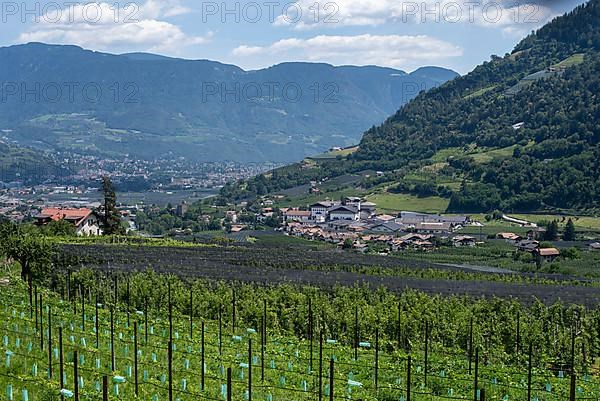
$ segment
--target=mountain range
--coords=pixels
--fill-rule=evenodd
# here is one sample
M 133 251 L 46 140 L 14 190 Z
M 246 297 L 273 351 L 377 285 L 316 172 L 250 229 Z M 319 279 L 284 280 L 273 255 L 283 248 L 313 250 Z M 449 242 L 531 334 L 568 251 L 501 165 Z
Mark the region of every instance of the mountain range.
M 50 150 L 64 150 L 109 157 L 130 156 L 145 159 L 182 156 L 194 161 L 289 162 L 335 147 L 356 144 L 364 131 L 374 124 L 381 123 L 389 114 L 424 90 L 428 90 L 456 77 L 457 73 L 443 68 L 425 67 L 409 73 L 391 68 L 340 66 L 312 63 L 286 63 L 260 70 L 246 71 L 236 66 L 205 60 L 187 60 L 142 53 L 115 55 L 85 50 L 79 47 L 31 43 L 0 48 L 0 80 L 3 84 L 0 126 L 6 143 Z
M 258 177 L 242 185 L 228 185 L 221 193 L 228 198 L 250 197 L 349 174 L 365 177 L 351 190 L 376 191 L 425 197 L 437 196 L 448 198 L 448 212 L 485 212 L 497 209 L 508 211 L 567 210 L 600 210 L 600 108 L 598 98 L 600 85 L 600 0 L 592 0 L 565 15 L 555 19 L 518 43 L 512 52 L 502 57 L 495 55 L 468 74 L 417 96 L 380 125 L 366 131 L 356 151 L 342 158 L 292 165 Z M 369 171 L 381 171 L 375 179 Z

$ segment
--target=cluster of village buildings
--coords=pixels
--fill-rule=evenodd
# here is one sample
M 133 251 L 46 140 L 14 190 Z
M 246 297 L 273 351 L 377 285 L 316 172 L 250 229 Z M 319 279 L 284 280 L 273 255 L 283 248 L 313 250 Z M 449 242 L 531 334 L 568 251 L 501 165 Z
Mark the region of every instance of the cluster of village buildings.
M 527 232 L 526 236 L 522 236 L 511 232 L 502 232 L 497 234 L 495 238 L 503 240 L 516 247 L 518 251 L 529 253 L 542 260 L 549 262 L 553 261 L 560 256 L 560 250 L 554 247 L 548 248 L 544 248 L 540 247 L 540 241 L 544 236 L 546 229 L 542 227 L 534 227 Z M 590 250 L 593 250 L 594 244 L 590 244 Z
M 362 251 L 368 250 L 369 245 L 378 244 L 386 246 L 392 251 L 396 251 L 409 248 L 426 250 L 434 248 L 438 242 L 437 238 L 448 238 L 452 245 L 458 247 L 468 246 L 472 247 L 476 246 L 476 239 L 470 236 L 458 235 L 450 238 L 457 230 L 471 223 L 468 216 L 445 216 L 412 212 L 403 212 L 396 216 L 385 214 L 376 214 L 376 204 L 354 197 L 349 197 L 341 201 L 330 201 L 318 202 L 310 206 L 308 210 L 290 209 L 282 209 L 286 232 L 291 235 L 343 245 L 352 244 L 352 248 Z

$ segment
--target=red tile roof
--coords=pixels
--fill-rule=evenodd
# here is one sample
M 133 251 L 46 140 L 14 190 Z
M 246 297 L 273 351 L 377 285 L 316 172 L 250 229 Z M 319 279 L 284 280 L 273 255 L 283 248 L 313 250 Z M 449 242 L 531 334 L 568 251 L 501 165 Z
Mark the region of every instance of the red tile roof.
M 43 218 L 50 219 L 54 221 L 58 221 L 64 219 L 71 221 L 78 225 L 91 214 L 94 212 L 86 208 L 76 209 L 48 208 L 44 208 L 38 217 L 39 218 Z

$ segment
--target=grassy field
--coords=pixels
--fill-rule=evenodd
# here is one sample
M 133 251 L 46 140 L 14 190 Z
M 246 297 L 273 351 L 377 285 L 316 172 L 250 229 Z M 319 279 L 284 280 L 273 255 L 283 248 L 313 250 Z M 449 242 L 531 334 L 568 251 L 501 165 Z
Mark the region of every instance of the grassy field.
M 566 59 L 555 65 L 552 67 L 561 67 L 566 68 L 583 63 L 584 61 L 584 54 L 580 53 L 576 53 L 578 54 L 574 54 Z
M 477 97 L 482 95 L 494 89 L 498 85 L 492 85 L 478 90 L 472 93 L 465 96 L 464 95 L 464 99 L 468 99 Z
M 355 147 L 345 148 L 340 150 L 334 151 L 326 152 L 322 154 L 314 156 L 308 158 L 308 160 L 318 160 L 331 159 L 335 159 L 338 157 L 346 157 L 355 152 L 358 150 L 358 146 L 353 146 Z
M 438 197 L 419 198 L 416 196 L 405 194 L 377 193 L 371 195 L 367 195 L 367 200 L 377 204 L 378 211 L 393 213 L 394 212 L 407 211 L 411 211 L 431 213 L 439 213 L 443 212 L 448 208 L 449 200 Z
M 511 214 L 511 217 L 521 218 L 535 223 L 539 223 L 558 219 L 560 227 L 564 227 L 570 217 L 578 230 L 595 231 L 600 231 L 600 217 L 582 216 L 568 216 L 545 214 Z

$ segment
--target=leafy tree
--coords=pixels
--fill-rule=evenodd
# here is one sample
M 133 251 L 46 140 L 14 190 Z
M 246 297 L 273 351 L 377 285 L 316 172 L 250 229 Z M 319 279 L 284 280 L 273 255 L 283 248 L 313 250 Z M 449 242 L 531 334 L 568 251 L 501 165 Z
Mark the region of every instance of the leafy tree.
M 548 241 L 554 241 L 558 239 L 559 232 L 558 229 L 558 222 L 557 220 L 553 220 L 548 223 L 546 228 L 546 232 L 544 236 L 544 239 Z
M 53 236 L 64 236 L 62 237 L 70 236 L 74 236 L 76 233 L 75 226 L 65 219 L 60 219 L 62 220 L 48 222 L 49 223 L 41 228 L 42 233 Z
M 565 231 L 563 235 L 563 239 L 566 241 L 573 241 L 576 239 L 576 235 L 575 228 L 573 221 L 569 218 L 567 223 L 566 226 Z
M 48 271 L 51 264 L 53 252 L 52 246 L 36 228 L 9 223 L 3 225 L 0 231 L 0 251 L 8 258 L 18 262 L 21 268 L 21 278 L 25 281 L 31 283 L 33 279 L 43 279 Z
M 103 184 L 102 188 L 104 196 L 104 219 L 103 230 L 105 235 L 122 235 L 126 233 L 121 223 L 120 214 L 116 207 L 116 194 L 110 177 L 104 175 L 103 180 Z

